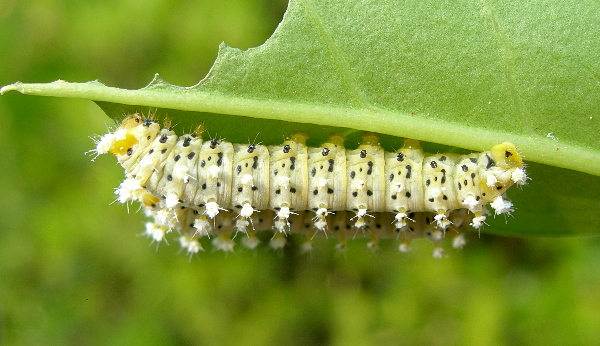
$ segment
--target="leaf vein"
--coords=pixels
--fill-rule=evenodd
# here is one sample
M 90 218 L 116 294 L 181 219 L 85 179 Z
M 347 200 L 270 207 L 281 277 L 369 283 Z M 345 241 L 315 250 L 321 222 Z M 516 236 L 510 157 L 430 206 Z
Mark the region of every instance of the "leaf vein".
M 338 70 L 346 86 L 353 96 L 357 104 L 366 109 L 372 108 L 370 104 L 356 82 L 347 60 L 342 53 L 321 19 L 321 17 L 314 7 L 310 0 L 301 0 L 316 28 L 320 33 L 324 43 L 331 55 L 332 59 Z
M 501 56 L 504 68 L 504 74 L 508 84 L 508 88 L 516 111 L 521 121 L 521 125 L 523 129 L 528 129 L 530 132 L 535 133 L 531 125 L 526 116 L 526 110 L 520 95 L 519 89 L 516 82 L 515 73 L 515 67 L 513 51 L 504 32 L 501 28 L 496 16 L 496 14 L 492 6 L 488 0 L 482 0 L 484 7 L 484 13 L 487 13 L 493 29 L 496 34 L 500 44 Z

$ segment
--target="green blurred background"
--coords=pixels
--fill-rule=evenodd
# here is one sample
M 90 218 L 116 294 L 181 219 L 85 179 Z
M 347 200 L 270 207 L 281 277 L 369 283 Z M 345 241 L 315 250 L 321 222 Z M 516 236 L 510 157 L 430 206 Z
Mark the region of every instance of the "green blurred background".
M 365 248 L 365 241 L 354 241 L 343 255 L 335 251 L 332 242 L 318 242 L 316 251 L 308 256 L 299 254 L 294 245 L 282 253 L 261 249 L 230 254 L 208 251 L 189 261 L 186 255 L 178 252 L 177 244 L 161 245 L 159 251 L 145 239 L 137 236 L 143 231 L 143 216 L 111 202 L 123 173 L 112 157 L 100 157 L 93 163 L 84 153 L 94 145 L 88 137 L 104 133 L 111 122 L 91 101 L 34 97 L 10 93 L 0 97 L 0 306 L 0 345 L 104 344 L 325 344 L 476 344 L 596 344 L 600 338 L 600 242 L 597 238 L 517 239 L 471 234 L 467 248 L 440 262 L 431 258 L 432 244 L 418 240 L 411 255 L 397 254 L 394 242 L 384 243 L 382 251 L 374 253 Z M 221 41 L 243 49 L 261 44 L 275 28 L 287 6 L 283 0 L 208 0 L 200 1 L 116 0 L 106 1 L 44 0 L 0 0 L 0 86 L 19 81 L 48 82 L 58 79 L 81 82 L 98 78 L 112 87 L 139 88 L 148 83 L 157 71 L 170 83 L 189 86 L 201 79 L 210 67 Z

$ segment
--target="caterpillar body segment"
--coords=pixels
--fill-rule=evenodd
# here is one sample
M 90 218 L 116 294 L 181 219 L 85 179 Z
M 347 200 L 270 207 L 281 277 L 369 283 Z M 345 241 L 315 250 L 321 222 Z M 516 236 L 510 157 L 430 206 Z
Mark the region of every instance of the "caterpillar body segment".
M 385 165 L 385 152 L 379 145 L 377 136 L 368 133 L 363 136 L 363 142 L 356 150 L 347 150 L 347 175 L 348 179 L 347 188 L 347 204 L 345 210 L 355 211 L 355 227 L 360 228 L 366 226 L 365 217 L 372 217 L 367 212 L 381 212 L 385 211 L 385 179 L 384 175 Z
M 270 172 L 270 188 L 263 190 L 269 192 L 264 195 L 269 198 L 268 208 L 276 211 L 275 227 L 277 231 L 285 233 L 287 228 L 289 228 L 289 218 L 297 210 L 305 210 L 307 206 L 308 196 L 308 154 L 305 142 L 307 136 L 302 134 L 295 134 L 292 139 L 286 141 L 280 146 L 273 146 L 269 147 Z

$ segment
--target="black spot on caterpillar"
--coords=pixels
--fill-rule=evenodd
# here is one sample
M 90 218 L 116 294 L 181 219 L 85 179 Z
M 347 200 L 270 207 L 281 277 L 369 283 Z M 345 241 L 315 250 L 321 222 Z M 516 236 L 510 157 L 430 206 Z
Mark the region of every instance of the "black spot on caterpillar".
M 307 147 L 305 134 L 295 134 L 281 145 L 235 144 L 212 138 L 204 141 L 201 126 L 191 135 L 177 136 L 168 122 L 162 127 L 153 119 L 134 114 L 126 117 L 115 131 L 101 137 L 96 146 L 96 154 L 113 153 L 125 170 L 126 179 L 116 191 L 120 202 L 140 201 L 153 221 L 147 224 L 146 233 L 156 241 L 161 241 L 167 231 L 176 230 L 181 234 L 180 242 L 191 254 L 202 250 L 197 238 L 214 235 L 213 244 L 226 252 L 233 248 L 232 233 L 242 232 L 248 235 L 242 242 L 252 248 L 259 244 L 254 232 L 264 229 L 276 230 L 271 247 L 283 247 L 286 233 L 305 233 L 309 239 L 318 234 L 337 236 L 342 245 L 348 237 L 341 230 L 352 230 L 353 234 L 369 234 L 374 245 L 379 237 L 392 236 L 405 239 L 399 249 L 408 250 L 408 240 L 418 236 L 428 238 L 438 244 L 448 231 L 459 232 L 469 225 L 479 229 L 485 222 L 486 205 L 490 205 L 496 215 L 512 213 L 512 203 L 504 198 L 506 190 L 514 184 L 525 185 L 527 178 L 523 161 L 513 144 L 507 142 L 494 146 L 490 151 L 463 155 L 449 153 L 425 154 L 416 140 L 405 140 L 404 147 L 394 152 L 386 152 L 379 144 L 379 137 L 370 133 L 363 134 L 363 141 L 356 150 L 344 149 L 344 137 L 335 134 L 319 147 Z M 437 245 L 434 254 L 439 257 L 444 253 Z M 463 238 L 457 238 L 454 245 L 460 245 Z

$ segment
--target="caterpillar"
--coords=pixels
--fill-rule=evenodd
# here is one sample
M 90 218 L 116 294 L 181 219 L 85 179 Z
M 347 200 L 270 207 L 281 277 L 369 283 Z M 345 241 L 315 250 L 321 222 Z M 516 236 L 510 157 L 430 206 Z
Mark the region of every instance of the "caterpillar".
M 96 140 L 96 155 L 113 153 L 125 171 L 125 179 L 115 191 L 121 203 L 140 202 L 151 221 L 146 224 L 145 234 L 160 243 L 171 230 L 179 231 L 179 244 L 192 255 L 202 250 L 199 238 L 210 237 L 215 248 L 230 252 L 233 248 L 232 237 L 239 233 L 245 234 L 241 244 L 254 249 L 259 243 L 256 233 L 262 230 L 275 230 L 270 243 L 273 248 L 283 248 L 287 233 L 301 233 L 306 235 L 305 249 L 310 249 L 314 236 L 329 236 L 337 238 L 342 248 L 347 240 L 359 234 L 370 237 L 369 246 L 376 247 L 380 238 L 393 237 L 401 239 L 399 251 L 409 251 L 409 241 L 416 237 L 426 237 L 435 244 L 434 257 L 442 257 L 444 253 L 440 243 L 447 234 L 456 234 L 452 245 L 458 248 L 465 244 L 461 231 L 469 226 L 479 230 L 485 223 L 488 204 L 496 215 L 511 214 L 514 205 L 505 197 L 506 190 L 514 184 L 523 185 L 528 179 L 522 158 L 513 144 L 506 142 L 494 146 L 489 151 L 464 155 L 450 153 L 425 154 L 416 140 L 405 140 L 403 148 L 387 153 L 379 144 L 379 136 L 364 132 L 362 142 L 356 149 L 344 149 L 344 137 L 335 133 L 319 147 L 307 147 L 307 135 L 298 132 L 280 145 L 268 146 L 255 143 L 236 144 L 214 138 L 202 139 L 203 125 L 199 126 L 193 133 L 179 136 L 173 130 L 167 118 L 163 127 L 153 118 L 131 113 L 124 119 L 117 129 Z

